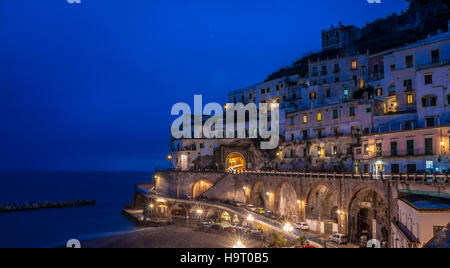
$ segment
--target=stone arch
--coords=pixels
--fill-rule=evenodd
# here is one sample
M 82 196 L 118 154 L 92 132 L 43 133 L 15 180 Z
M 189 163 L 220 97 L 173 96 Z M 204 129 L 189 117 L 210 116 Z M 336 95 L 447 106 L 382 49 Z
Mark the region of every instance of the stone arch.
M 195 199 L 200 196 L 211 188 L 214 184 L 210 180 L 203 178 L 199 179 L 193 183 L 192 188 L 192 198 Z
M 298 202 L 297 204 L 298 196 L 294 186 L 290 182 L 284 181 L 286 182 L 281 183 L 276 192 L 276 211 L 278 215 L 282 216 L 287 217 L 291 220 L 298 212 Z
M 333 142 L 327 142 L 325 145 L 325 156 L 332 157 L 333 155 L 333 149 L 335 145 L 335 143 Z
M 308 157 L 308 155 L 304 155 L 304 149 L 307 147 L 304 145 L 299 145 L 301 146 L 296 146 L 296 155 L 299 157 Z
M 310 219 L 328 220 L 337 221 L 338 220 L 336 216 L 337 212 L 336 207 L 338 207 L 338 201 L 336 196 L 331 189 L 327 185 L 321 184 L 315 184 L 310 190 L 307 195 L 306 202 L 306 217 Z
M 210 220 L 217 221 L 219 218 L 219 209 L 213 208 L 209 208 L 205 211 L 204 216 L 204 218 L 208 220 Z
M 232 152 L 227 155 L 225 162 L 226 171 L 231 172 L 235 170 L 240 171 L 242 171 L 246 170 L 246 164 L 247 166 L 246 160 L 243 154 L 238 152 Z
M 351 148 L 352 144 L 347 142 L 343 142 L 341 146 L 340 147 L 340 152 L 344 155 L 348 155 L 349 150 L 351 150 L 348 148 Z
M 189 215 L 188 214 L 189 209 L 188 209 L 183 205 L 179 203 L 175 204 L 170 208 L 170 213 L 172 218 L 175 217 L 181 218 L 185 218 Z
M 232 216 L 229 212 L 225 211 L 222 211 L 220 214 L 220 222 L 224 224 L 231 224 L 233 219 L 232 220 Z
M 388 204 L 383 195 L 379 193 L 376 189 L 369 187 L 363 187 L 352 195 L 347 209 L 348 217 L 348 233 L 351 240 L 355 242 L 360 242 L 364 238 L 368 240 L 372 239 L 376 239 L 380 241 L 390 241 L 386 231 L 390 227 Z
M 309 156 L 313 157 L 317 157 L 319 156 L 319 152 L 321 148 L 321 144 L 312 144 L 310 147 L 309 152 Z
M 248 199 L 247 188 L 248 190 L 247 186 L 243 186 L 241 187 L 237 187 L 235 191 L 235 198 L 233 198 L 237 201 L 245 203 L 248 203 Z
M 267 194 L 266 187 L 263 181 L 258 181 L 253 185 L 250 197 L 250 203 L 253 205 L 260 207 L 266 208 L 267 206 L 267 197 L 266 192 Z

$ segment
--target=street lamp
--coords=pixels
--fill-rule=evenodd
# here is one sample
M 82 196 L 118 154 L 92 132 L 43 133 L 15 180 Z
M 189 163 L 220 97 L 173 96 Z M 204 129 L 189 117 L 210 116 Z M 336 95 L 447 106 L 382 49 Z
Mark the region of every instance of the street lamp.
M 234 246 L 233 248 L 238 248 L 239 249 L 246 248 L 241 241 L 238 241 Z
M 289 223 L 286 223 L 284 227 L 283 228 L 284 231 L 288 233 L 292 232 L 294 230 L 293 226 Z

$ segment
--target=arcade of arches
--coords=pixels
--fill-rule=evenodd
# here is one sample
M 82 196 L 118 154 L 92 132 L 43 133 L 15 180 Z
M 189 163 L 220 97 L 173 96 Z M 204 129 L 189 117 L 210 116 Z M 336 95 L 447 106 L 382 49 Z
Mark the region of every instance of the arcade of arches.
M 226 168 L 228 172 L 237 171 L 244 171 L 246 168 L 246 164 L 245 159 L 242 154 L 238 153 L 233 153 L 229 154 L 226 160 Z
M 205 179 L 201 179 L 194 183 L 194 184 L 192 188 L 192 197 L 195 199 L 200 196 L 207 191 L 214 185 L 211 181 Z

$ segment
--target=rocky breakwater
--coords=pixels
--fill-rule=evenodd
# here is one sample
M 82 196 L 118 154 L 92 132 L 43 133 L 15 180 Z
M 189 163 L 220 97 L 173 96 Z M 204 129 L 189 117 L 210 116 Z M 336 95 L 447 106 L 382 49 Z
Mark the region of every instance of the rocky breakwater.
M 44 209 L 59 208 L 72 207 L 91 206 L 96 204 L 96 201 L 92 200 L 74 200 L 70 201 L 50 202 L 36 202 L 16 204 L 0 204 L 0 213 L 15 212 L 22 211 L 37 210 Z

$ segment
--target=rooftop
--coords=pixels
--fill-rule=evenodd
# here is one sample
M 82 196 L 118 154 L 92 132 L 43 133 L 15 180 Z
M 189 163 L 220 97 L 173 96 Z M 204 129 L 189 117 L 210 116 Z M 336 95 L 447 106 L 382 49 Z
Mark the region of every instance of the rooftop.
M 412 194 L 401 194 L 400 199 L 412 205 L 419 210 L 450 210 L 450 199 L 435 197 L 422 195 Z

